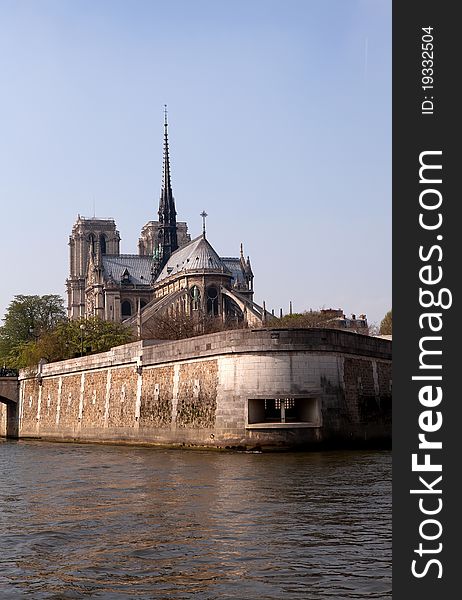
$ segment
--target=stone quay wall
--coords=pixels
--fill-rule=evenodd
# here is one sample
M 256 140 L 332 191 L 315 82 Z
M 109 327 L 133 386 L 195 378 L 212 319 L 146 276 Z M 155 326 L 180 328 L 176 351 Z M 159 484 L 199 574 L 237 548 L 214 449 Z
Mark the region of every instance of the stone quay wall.
M 115 442 L 226 448 L 293 447 L 324 443 L 337 445 L 391 440 L 391 341 L 329 329 L 291 330 L 258 329 L 228 331 L 173 342 L 141 341 L 114 348 L 106 353 L 43 365 L 37 373 L 20 372 L 19 417 L 19 437 L 74 441 Z

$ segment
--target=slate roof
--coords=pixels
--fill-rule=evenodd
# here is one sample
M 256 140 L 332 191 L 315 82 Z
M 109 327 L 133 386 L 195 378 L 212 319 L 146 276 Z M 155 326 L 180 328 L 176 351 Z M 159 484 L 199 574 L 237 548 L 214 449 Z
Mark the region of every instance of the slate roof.
M 156 280 L 157 283 L 170 276 L 180 273 L 200 271 L 203 270 L 223 272 L 229 274 L 230 270 L 228 268 L 207 240 L 201 235 L 173 253 L 163 268 Z
M 179 273 L 200 271 L 204 270 L 232 274 L 232 284 L 242 284 L 244 287 L 246 283 L 239 258 L 228 257 L 220 258 L 209 242 L 201 235 L 173 253 L 155 281 L 159 282 L 168 277 Z M 116 285 L 120 285 L 125 269 L 129 274 L 129 284 L 151 286 L 151 279 L 152 257 L 135 255 L 103 255 L 102 260 L 106 282 L 112 277 Z
M 240 286 L 246 287 L 246 281 L 242 270 L 240 258 L 224 257 L 220 258 L 227 268 L 231 273 L 233 277 L 232 284 L 234 285 L 238 284 Z
M 121 281 L 126 268 L 130 278 L 129 283 L 133 285 L 151 285 L 151 277 L 152 257 L 148 256 L 130 255 L 103 255 L 102 260 L 106 282 L 112 275 L 113 281 L 118 285 Z

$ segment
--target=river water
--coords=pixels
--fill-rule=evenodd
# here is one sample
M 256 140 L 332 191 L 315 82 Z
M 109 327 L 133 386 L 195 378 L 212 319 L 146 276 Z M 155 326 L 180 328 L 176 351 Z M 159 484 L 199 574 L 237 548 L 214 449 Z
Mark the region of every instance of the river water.
M 83 598 L 204 600 L 221 599 L 309 599 L 391 598 L 391 452 L 332 452 L 265 454 L 230 453 L 92 445 L 54 444 L 41 441 L 0 441 L 0 597 L 62 600 Z

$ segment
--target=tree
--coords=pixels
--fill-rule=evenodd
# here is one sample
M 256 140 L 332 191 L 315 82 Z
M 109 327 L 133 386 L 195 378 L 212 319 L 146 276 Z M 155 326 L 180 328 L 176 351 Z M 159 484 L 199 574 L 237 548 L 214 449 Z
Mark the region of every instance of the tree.
M 55 328 L 42 334 L 37 340 L 27 342 L 17 347 L 10 354 L 9 365 L 16 368 L 34 368 L 42 358 L 47 362 L 53 362 L 95 353 L 108 351 L 113 347 L 133 341 L 133 331 L 123 324 L 100 320 L 97 316 L 92 318 L 69 321 L 63 321 L 57 324 Z
M 346 320 L 345 316 L 340 309 L 320 309 L 316 310 L 312 310 L 286 315 L 274 321 L 270 321 L 266 326 L 272 328 L 296 328 L 305 329 L 316 328 L 339 329 L 366 335 L 372 335 L 368 324 L 364 325 L 365 316 L 361 315 L 359 319 L 359 323 L 351 323 L 347 326 L 345 322 Z
M 368 335 L 376 337 L 375 336 L 381 335 L 380 334 L 380 327 L 374 322 L 370 323 L 368 323 Z
M 10 354 L 17 354 L 21 346 L 39 338 L 51 330 L 66 319 L 63 299 L 58 295 L 31 296 L 23 295 L 16 295 L 8 307 L 3 320 L 3 325 L 0 329 L 0 361 L 4 364 L 9 366 Z
M 97 317 L 93 317 L 88 319 L 82 319 L 74 321 L 69 321 L 61 333 L 61 339 L 65 344 L 71 337 L 75 346 L 75 342 L 78 334 L 78 338 L 80 345 L 80 351 L 82 351 L 82 341 L 84 353 L 90 354 L 107 351 L 116 346 L 125 344 L 135 340 L 132 329 L 125 324 L 108 321 L 104 321 Z
M 383 335 L 392 335 L 392 310 L 391 310 L 386 313 L 386 314 L 381 322 L 380 327 L 380 334 Z
M 274 324 L 275 327 L 300 328 L 306 328 L 325 327 L 338 328 L 339 326 L 337 320 L 330 312 L 322 313 L 321 310 L 314 311 L 305 311 L 302 313 L 296 313 L 285 315 L 276 322 Z
M 147 322 L 142 325 L 142 339 L 155 339 L 176 340 L 194 337 L 209 333 L 246 327 L 243 322 L 228 321 L 224 322 L 220 317 L 215 317 L 208 315 L 190 315 L 181 312 L 170 314 L 166 311 L 162 311 L 150 318 Z

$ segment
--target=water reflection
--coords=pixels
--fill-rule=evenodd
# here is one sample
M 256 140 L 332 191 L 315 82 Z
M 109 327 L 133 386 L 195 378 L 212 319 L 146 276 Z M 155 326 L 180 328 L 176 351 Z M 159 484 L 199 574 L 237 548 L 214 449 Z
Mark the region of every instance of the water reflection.
M 31 442 L 0 442 L 0 518 L 2 558 L 0 569 L 0 595 L 9 598 L 60 599 L 95 597 L 104 599 L 135 598 L 192 599 L 308 599 L 391 598 L 391 454 L 387 452 L 288 454 L 233 454 Z

